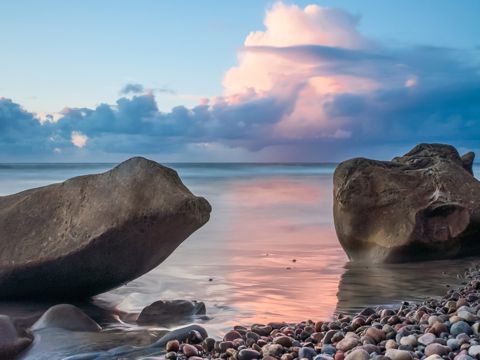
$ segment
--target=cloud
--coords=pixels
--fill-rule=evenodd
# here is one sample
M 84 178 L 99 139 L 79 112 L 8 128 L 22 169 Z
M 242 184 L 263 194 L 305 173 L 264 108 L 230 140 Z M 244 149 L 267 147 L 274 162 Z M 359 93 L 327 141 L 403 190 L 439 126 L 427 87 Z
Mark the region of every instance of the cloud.
M 88 137 L 80 132 L 76 131 L 73 131 L 71 134 L 71 141 L 74 146 L 78 148 L 84 148 L 87 143 Z
M 142 84 L 134 83 L 127 83 L 120 91 L 120 95 L 137 94 L 143 93 L 145 90 Z
M 205 98 L 195 107 L 178 106 L 168 111 L 159 110 L 154 93 L 170 92 L 170 88 L 148 90 L 142 84 L 127 84 L 121 91 L 122 96 L 113 104 L 101 104 L 94 108 L 65 108 L 55 121 L 45 121 L 8 99 L 0 99 L 0 149 L 12 153 L 37 153 L 70 155 L 82 148 L 82 153 L 129 154 L 179 154 L 186 159 L 216 156 L 241 154 L 244 160 L 304 161 L 317 160 L 337 160 L 376 151 L 386 158 L 420 141 L 448 142 L 464 148 L 479 147 L 480 129 L 480 67 L 475 50 L 383 43 L 379 40 L 367 38 L 357 29 L 361 18 L 340 10 L 311 5 L 303 7 L 278 3 L 266 11 L 264 29 L 247 35 L 238 55 L 238 64 L 227 71 L 223 80 L 224 93 L 217 97 Z

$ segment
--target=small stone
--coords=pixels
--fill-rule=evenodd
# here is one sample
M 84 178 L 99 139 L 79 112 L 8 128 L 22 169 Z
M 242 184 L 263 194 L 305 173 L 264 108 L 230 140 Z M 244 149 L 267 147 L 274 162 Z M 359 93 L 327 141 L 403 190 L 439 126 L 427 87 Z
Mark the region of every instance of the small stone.
M 365 333 L 365 335 L 371 338 L 377 343 L 381 342 L 381 341 L 386 339 L 386 336 L 384 331 L 380 329 L 378 329 L 374 327 L 369 327 Z
M 447 346 L 453 351 L 455 351 L 459 349 L 460 345 L 459 341 L 456 339 L 451 338 L 453 339 L 447 339 Z
M 185 355 L 187 358 L 193 356 L 198 356 L 198 349 L 193 345 L 187 344 L 183 344 L 182 351 Z
M 175 360 L 177 357 L 177 353 L 173 351 L 169 352 L 167 352 L 165 356 L 165 358 L 171 360 Z
M 219 343 L 219 349 L 221 353 L 224 353 L 229 349 L 234 347 L 232 342 L 230 341 L 223 341 Z
M 409 351 L 403 350 L 392 349 L 388 349 L 384 355 L 392 360 L 413 360 L 413 357 Z
M 304 346 L 299 350 L 298 357 L 300 359 L 307 359 L 312 360 L 317 354 L 314 348 Z
M 345 360 L 369 360 L 370 357 L 368 353 L 363 349 L 356 349 L 349 353 L 345 358 Z
M 417 345 L 417 340 L 415 336 L 413 335 L 407 335 L 409 336 L 402 337 L 400 340 L 400 344 L 403 345 L 408 345 L 414 347 Z
M 180 344 L 178 340 L 170 340 L 172 341 L 168 341 L 166 345 L 166 351 L 169 352 L 178 352 L 180 347 Z
M 294 356 L 292 354 L 288 353 L 284 354 L 283 354 L 280 359 L 281 360 L 293 360 L 294 358 Z
M 256 324 L 251 327 L 251 331 L 261 336 L 266 336 L 270 335 L 270 334 L 273 329 L 272 327 L 267 325 L 262 325 Z
M 480 355 L 480 345 L 472 345 L 468 350 L 468 354 L 473 357 L 476 358 Z
M 473 333 L 472 329 L 469 324 L 463 321 L 459 321 L 451 325 L 450 332 L 452 336 L 456 336 L 463 333 L 470 335 Z
M 465 321 L 473 323 L 474 322 L 478 319 L 478 317 L 467 310 L 463 309 L 457 311 L 457 316 Z
M 242 337 L 242 335 L 237 331 L 233 330 L 228 332 L 224 335 L 223 341 L 232 341 L 236 339 L 241 339 Z
M 425 354 L 427 357 L 433 355 L 440 355 L 440 356 L 449 354 L 451 350 L 449 347 L 436 343 L 431 343 L 433 344 L 429 344 L 425 349 Z
M 315 356 L 313 360 L 334 360 L 334 358 L 326 354 L 320 354 L 316 356 Z
M 287 336 L 280 336 L 273 339 L 273 343 L 282 345 L 283 346 L 287 348 L 291 347 L 292 345 L 293 339 Z
M 322 354 L 325 354 L 333 356 L 336 352 L 336 348 L 334 346 L 329 344 L 326 344 L 322 346 L 321 351 Z
M 430 332 L 438 336 L 442 333 L 447 332 L 448 332 L 448 327 L 442 322 L 436 322 L 430 327 L 429 332 Z
M 282 357 L 281 356 L 284 352 L 283 346 L 279 344 L 267 344 L 262 347 L 262 353 L 264 357 L 266 356 L 270 356 L 278 358 Z
M 357 339 L 352 336 L 348 336 L 350 337 L 346 337 L 342 340 L 336 344 L 337 351 L 338 350 L 342 350 L 340 351 L 346 352 L 352 349 L 358 345 L 359 343 Z
M 435 334 L 431 333 L 425 333 L 425 334 L 419 337 L 418 339 L 418 343 L 423 344 L 421 345 L 427 346 L 435 342 L 436 338 Z
M 214 349 L 215 344 L 215 340 L 212 338 L 207 337 L 204 341 L 203 343 L 203 347 L 206 352 L 212 352 Z
M 424 360 L 443 360 L 443 359 L 440 355 L 434 354 L 432 355 L 431 355 L 425 358 Z
M 385 344 L 385 348 L 388 350 L 389 349 L 396 349 L 398 346 L 396 342 L 397 341 L 395 341 L 391 339 L 387 340 Z

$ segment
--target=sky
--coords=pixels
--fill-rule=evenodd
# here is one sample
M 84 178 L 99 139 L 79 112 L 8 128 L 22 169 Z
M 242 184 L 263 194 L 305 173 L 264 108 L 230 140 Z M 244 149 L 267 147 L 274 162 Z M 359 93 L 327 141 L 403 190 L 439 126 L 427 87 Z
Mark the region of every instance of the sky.
M 120 161 L 136 154 L 162 161 L 338 161 L 357 156 L 387 159 L 405 152 L 419 142 L 453 143 L 461 152 L 480 149 L 480 2 L 475 0 L 451 1 L 438 0 L 387 2 L 378 0 L 348 1 L 270 1 L 252 0 L 222 2 L 213 0 L 195 1 L 108 0 L 58 1 L 13 0 L 2 2 L 0 14 L 1 49 L 0 54 L 0 162 Z

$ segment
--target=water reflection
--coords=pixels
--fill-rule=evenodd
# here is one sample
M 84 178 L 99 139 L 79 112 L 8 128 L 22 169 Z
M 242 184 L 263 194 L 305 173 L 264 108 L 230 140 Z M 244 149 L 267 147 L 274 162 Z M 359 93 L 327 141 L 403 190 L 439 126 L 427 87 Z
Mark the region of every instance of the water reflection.
M 373 264 L 368 266 L 350 263 L 345 266 L 345 271 L 341 277 L 338 288 L 338 295 L 337 312 L 354 313 L 366 306 L 385 305 L 397 305 L 404 301 L 420 301 L 430 296 L 443 296 L 450 286 L 458 286 L 465 281 L 463 275 L 469 267 L 479 262 L 479 258 L 463 259 L 445 260 L 415 263 L 397 264 Z

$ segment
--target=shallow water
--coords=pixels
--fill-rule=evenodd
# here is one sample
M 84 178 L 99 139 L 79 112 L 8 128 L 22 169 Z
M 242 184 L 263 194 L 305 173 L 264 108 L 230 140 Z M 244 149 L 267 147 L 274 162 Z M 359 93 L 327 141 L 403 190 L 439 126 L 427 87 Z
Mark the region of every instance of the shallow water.
M 358 266 L 349 263 L 336 238 L 332 216 L 332 184 L 333 164 L 170 164 L 178 171 L 184 182 L 195 194 L 205 196 L 213 206 L 211 220 L 182 244 L 166 261 L 149 273 L 115 290 L 98 296 L 93 300 L 93 304 L 107 309 L 106 314 L 96 314 L 97 319 L 114 330 L 121 328 L 131 331 L 145 330 L 124 321 L 118 321 L 108 315 L 117 310 L 129 313 L 138 313 L 144 307 L 157 300 L 180 299 L 193 299 L 206 302 L 209 321 L 201 321 L 211 335 L 219 336 L 224 330 L 235 324 L 263 323 L 278 320 L 295 322 L 310 319 L 329 319 L 334 312 L 354 312 L 365 306 L 381 305 L 392 306 L 404 300 L 418 300 L 428 296 L 444 294 L 447 285 L 461 284 L 461 272 L 478 259 L 467 259 L 413 264 Z M 25 165 L 0 165 L 0 196 L 62 180 L 77 175 L 104 171 L 110 168 L 112 164 L 57 164 Z M 48 305 L 23 303 L 0 303 L 0 312 L 23 316 L 38 314 Z

